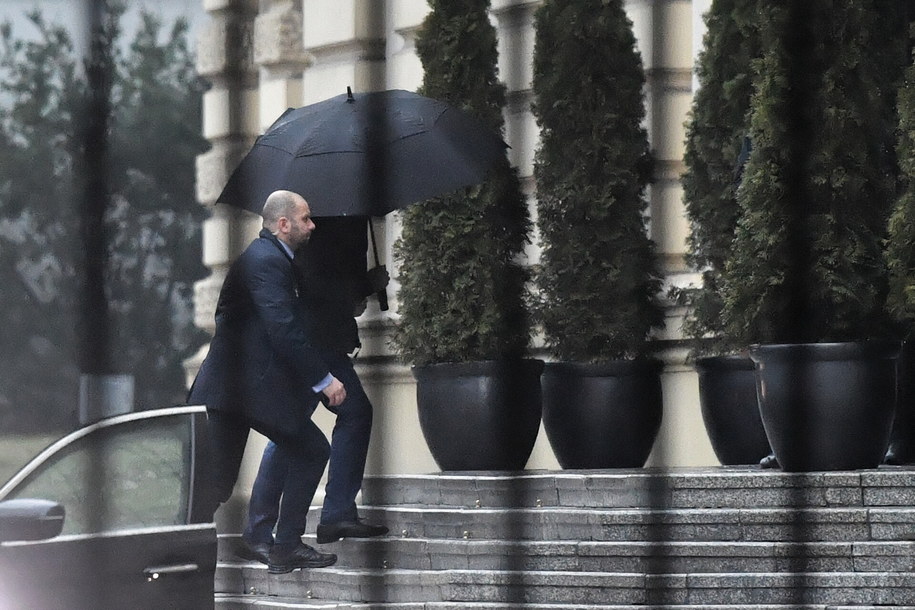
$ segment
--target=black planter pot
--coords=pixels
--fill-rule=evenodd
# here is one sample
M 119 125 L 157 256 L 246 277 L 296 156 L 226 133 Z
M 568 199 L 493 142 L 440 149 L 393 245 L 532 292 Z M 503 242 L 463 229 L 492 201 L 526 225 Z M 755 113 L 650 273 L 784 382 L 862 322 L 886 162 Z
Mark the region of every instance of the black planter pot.
M 789 471 L 845 470 L 875 468 L 882 462 L 888 446 L 896 401 L 896 360 L 900 347 L 898 342 L 759 345 L 751 347 L 750 356 L 756 364 L 757 390 L 762 421 L 775 456 L 783 469 Z
M 543 418 L 545 430 L 555 455 L 561 466 L 566 469 L 633 468 L 644 466 L 651 451 L 660 426 L 663 406 L 660 378 L 663 363 L 653 360 L 621 361 L 602 364 L 564 363 L 546 363 L 543 376 Z
M 915 463 L 915 342 L 907 340 L 903 342 L 900 354 L 897 360 L 897 403 L 889 448 L 886 455 L 885 463 L 892 464 L 910 464 Z
M 725 465 L 757 464 L 771 451 L 760 416 L 756 389 L 755 366 L 751 358 L 736 356 L 717 356 L 697 359 L 696 368 L 698 376 L 700 405 L 703 421 L 713 449 L 720 463 Z
M 427 444 L 438 466 L 443 470 L 520 470 L 525 467 L 539 432 L 541 413 L 541 393 L 540 378 L 544 363 L 539 360 L 516 361 L 492 361 L 461 363 L 442 363 L 413 368 L 413 374 L 417 381 L 417 400 L 420 425 Z

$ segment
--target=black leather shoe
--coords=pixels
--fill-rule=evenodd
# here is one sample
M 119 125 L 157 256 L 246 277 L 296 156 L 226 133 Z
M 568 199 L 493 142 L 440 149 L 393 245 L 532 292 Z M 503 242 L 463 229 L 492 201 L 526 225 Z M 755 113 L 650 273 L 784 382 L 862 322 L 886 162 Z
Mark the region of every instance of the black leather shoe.
M 264 564 L 269 564 L 269 554 L 273 545 L 269 543 L 250 543 L 242 538 L 241 545 L 236 554 L 239 557 L 246 560 L 257 561 Z
M 766 456 L 760 460 L 759 464 L 761 468 L 765 469 L 769 469 L 780 468 L 780 464 L 778 463 L 777 459 L 773 453 Z
M 317 528 L 317 543 L 324 544 L 335 542 L 345 538 L 365 538 L 386 535 L 390 529 L 383 525 L 370 523 L 358 518 L 354 521 L 344 521 L 331 524 L 319 524 Z
M 269 554 L 268 570 L 269 574 L 284 574 L 300 568 L 318 568 L 330 566 L 337 561 L 337 555 L 320 552 L 310 546 L 301 544 L 290 551 L 285 551 L 275 545 Z

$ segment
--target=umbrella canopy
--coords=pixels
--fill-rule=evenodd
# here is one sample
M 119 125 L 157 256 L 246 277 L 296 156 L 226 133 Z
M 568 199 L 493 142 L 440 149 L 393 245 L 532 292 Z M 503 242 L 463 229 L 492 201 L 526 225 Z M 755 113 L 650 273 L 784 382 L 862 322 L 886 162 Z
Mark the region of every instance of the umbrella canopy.
M 498 134 L 479 120 L 443 102 L 399 89 L 353 95 L 348 87 L 348 93 L 312 105 L 287 110 L 257 141 L 233 173 L 217 201 L 259 213 L 268 195 L 278 189 L 291 190 L 306 198 L 314 216 L 381 216 L 395 209 L 481 182 L 492 165 L 504 156 L 506 145 Z

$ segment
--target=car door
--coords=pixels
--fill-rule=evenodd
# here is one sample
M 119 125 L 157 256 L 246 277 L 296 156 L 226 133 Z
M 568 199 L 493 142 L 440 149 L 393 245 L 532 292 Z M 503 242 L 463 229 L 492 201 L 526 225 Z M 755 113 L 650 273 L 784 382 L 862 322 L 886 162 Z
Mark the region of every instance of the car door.
M 59 504 L 65 510 L 61 535 L 44 540 L 10 540 L 0 543 L 0 610 L 43 609 L 204 609 L 213 607 L 213 579 L 216 561 L 216 526 L 199 513 L 200 472 L 205 460 L 205 410 L 201 407 L 178 407 L 127 414 L 99 422 L 64 437 L 36 457 L 0 490 L 0 506 L 5 500 L 42 499 Z

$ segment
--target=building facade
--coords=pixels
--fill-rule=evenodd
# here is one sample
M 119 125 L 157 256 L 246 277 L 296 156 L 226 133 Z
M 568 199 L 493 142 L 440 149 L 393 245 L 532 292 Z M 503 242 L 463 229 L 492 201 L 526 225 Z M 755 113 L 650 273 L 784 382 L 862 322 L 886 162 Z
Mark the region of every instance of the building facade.
M 213 332 L 216 297 L 229 264 L 259 232 L 260 217 L 214 203 L 232 170 L 258 135 L 287 108 L 309 104 L 345 92 L 348 85 L 356 92 L 383 89 L 416 90 L 423 80 L 422 68 L 414 48 L 415 34 L 429 8 L 425 0 L 201 0 L 209 16 L 198 41 L 198 70 L 213 85 L 205 95 L 203 133 L 213 147 L 197 161 L 197 197 L 213 213 L 204 225 L 203 259 L 212 274 L 195 287 L 196 324 Z M 684 263 L 688 226 L 680 187 L 686 124 L 695 86 L 693 67 L 704 33 L 702 17 L 712 0 L 626 0 L 626 10 L 632 22 L 646 74 L 647 129 L 656 160 L 656 178 L 650 189 L 650 233 L 657 245 L 668 286 L 685 285 L 698 279 Z M 364 345 L 357 368 L 377 409 L 368 469 L 371 473 L 418 473 L 438 470 L 423 440 L 416 411 L 415 385 L 410 370 L 393 356 L 387 342 L 397 314 L 397 271 L 390 252 L 399 230 L 397 214 L 375 221 L 379 250 L 391 273 L 390 310 L 382 313 L 373 300 L 359 321 Z M 499 32 L 499 73 L 508 90 L 505 120 L 511 162 L 517 166 L 533 213 L 536 194 L 532 176 L 538 129 L 531 110 L 532 55 L 534 42 L 533 15 L 540 0 L 492 0 L 491 17 Z M 683 310 L 668 302 L 666 329 L 655 337 L 665 367 L 663 377 L 664 421 L 649 464 L 672 466 L 717 465 L 701 419 L 697 379 L 680 332 Z M 558 469 L 558 464 L 541 429 L 528 469 Z M 246 474 L 252 477 L 262 440 L 251 444 Z M 190 379 L 206 353 L 206 346 L 186 364 Z M 321 408 L 315 418 L 329 434 L 333 417 Z M 530 263 L 538 259 L 537 236 L 526 253 Z

